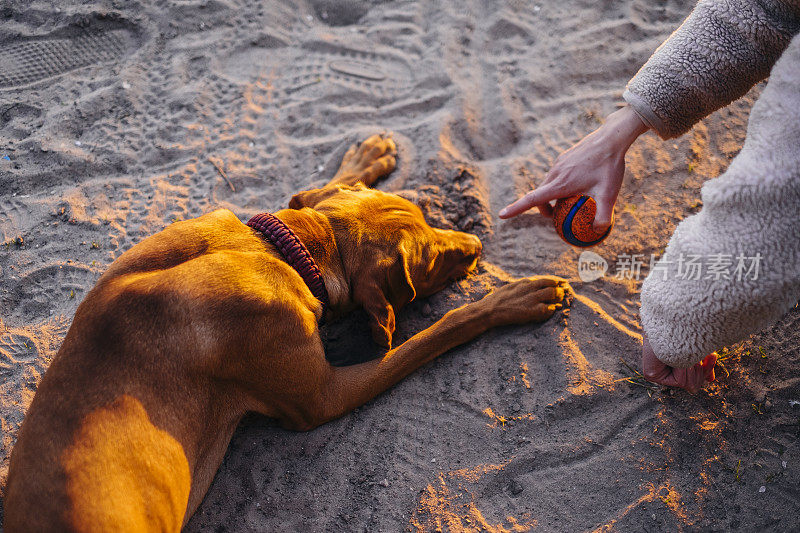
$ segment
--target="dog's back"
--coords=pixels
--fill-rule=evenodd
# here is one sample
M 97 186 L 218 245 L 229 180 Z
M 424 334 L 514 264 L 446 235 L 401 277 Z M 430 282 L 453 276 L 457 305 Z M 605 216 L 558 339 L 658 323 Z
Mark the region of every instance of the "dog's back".
M 193 220 L 175 224 L 135 246 L 115 261 L 80 305 L 69 332 L 40 385 L 25 420 L 12 455 L 5 502 L 5 531 L 95 530 L 112 531 L 179 530 L 188 501 L 192 475 L 190 468 L 191 456 L 205 452 L 191 449 L 180 435 L 197 432 L 185 425 L 202 424 L 203 415 L 194 418 L 184 409 L 220 399 L 203 397 L 215 389 L 199 382 L 212 376 L 222 354 L 216 347 L 226 328 L 221 316 L 252 312 L 267 295 L 257 295 L 271 287 L 258 277 L 264 262 L 263 243 L 229 211 L 218 211 Z M 248 269 L 248 253 L 261 268 Z M 169 406 L 180 406 L 183 412 L 170 412 Z M 237 254 L 233 263 L 226 254 Z

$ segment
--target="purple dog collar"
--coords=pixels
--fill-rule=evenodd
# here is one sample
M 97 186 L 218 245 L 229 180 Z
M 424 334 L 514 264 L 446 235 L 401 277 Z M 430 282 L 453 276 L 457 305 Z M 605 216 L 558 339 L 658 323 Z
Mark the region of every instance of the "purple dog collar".
M 270 213 L 261 213 L 252 217 L 246 224 L 252 228 L 261 233 L 265 239 L 277 247 L 281 254 L 292 268 L 296 270 L 316 298 L 321 301 L 324 307 L 329 307 L 329 296 L 320 271 L 308 250 L 293 231 L 279 219 Z

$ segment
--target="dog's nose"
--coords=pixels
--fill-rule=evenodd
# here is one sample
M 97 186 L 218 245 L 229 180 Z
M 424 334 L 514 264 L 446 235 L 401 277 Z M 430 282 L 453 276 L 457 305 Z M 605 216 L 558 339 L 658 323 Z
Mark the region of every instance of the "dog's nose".
M 444 246 L 450 262 L 462 263 L 465 259 L 471 261 L 476 260 L 480 255 L 482 251 L 482 244 L 479 238 L 474 235 L 460 231 L 435 229 L 434 231 L 439 235 L 440 241 Z
M 482 250 L 482 244 L 479 238 L 473 235 L 469 235 L 472 246 L 473 252 L 474 257 L 480 257 Z
M 482 250 L 482 244 L 479 238 L 471 234 L 463 233 L 460 236 L 458 247 L 466 260 L 474 260 L 480 257 Z

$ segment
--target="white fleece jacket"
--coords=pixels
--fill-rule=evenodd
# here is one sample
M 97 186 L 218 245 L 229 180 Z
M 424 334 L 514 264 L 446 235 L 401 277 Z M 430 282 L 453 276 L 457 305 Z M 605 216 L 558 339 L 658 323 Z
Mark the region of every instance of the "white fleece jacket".
M 800 32 L 800 0 L 701 0 L 680 27 L 656 50 L 648 61 L 629 82 L 623 97 L 637 112 L 649 127 L 665 139 L 679 136 L 689 130 L 696 122 L 716 110 L 743 96 L 754 84 L 764 79 L 793 36 Z
M 664 254 L 643 284 L 641 296 L 641 324 L 659 360 L 673 367 L 688 367 L 697 363 L 710 352 L 739 341 L 780 318 L 800 300 L 800 35 L 784 45 L 786 32 L 796 34 L 800 28 L 800 2 L 730 1 L 701 1 L 685 23 L 663 44 L 627 87 L 626 99 L 664 139 L 685 132 L 691 124 L 742 94 L 765 75 L 773 57 L 779 57 L 770 74 L 769 82 L 751 111 L 744 146 L 724 174 L 705 183 L 702 189 L 703 210 L 679 223 Z M 699 280 L 686 262 L 698 255 L 702 264 Z M 758 261 L 758 273 L 745 271 Z M 740 257 L 745 270 L 736 271 Z

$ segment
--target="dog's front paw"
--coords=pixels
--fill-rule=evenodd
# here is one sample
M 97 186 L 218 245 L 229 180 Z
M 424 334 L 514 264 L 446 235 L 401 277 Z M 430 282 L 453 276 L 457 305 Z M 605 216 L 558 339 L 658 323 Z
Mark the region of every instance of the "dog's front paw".
M 515 281 L 499 288 L 484 298 L 489 306 L 489 315 L 494 325 L 522 324 L 533 321 L 538 322 L 545 321 L 564 305 L 565 296 L 572 292 L 567 280 L 553 276 L 536 276 Z
M 377 134 L 370 137 L 359 144 L 352 145 L 345 154 L 339 169 L 333 181 L 343 185 L 354 185 L 360 182 L 368 186 L 372 185 L 379 177 L 384 176 L 392 172 L 396 165 L 397 148 L 390 134 Z

